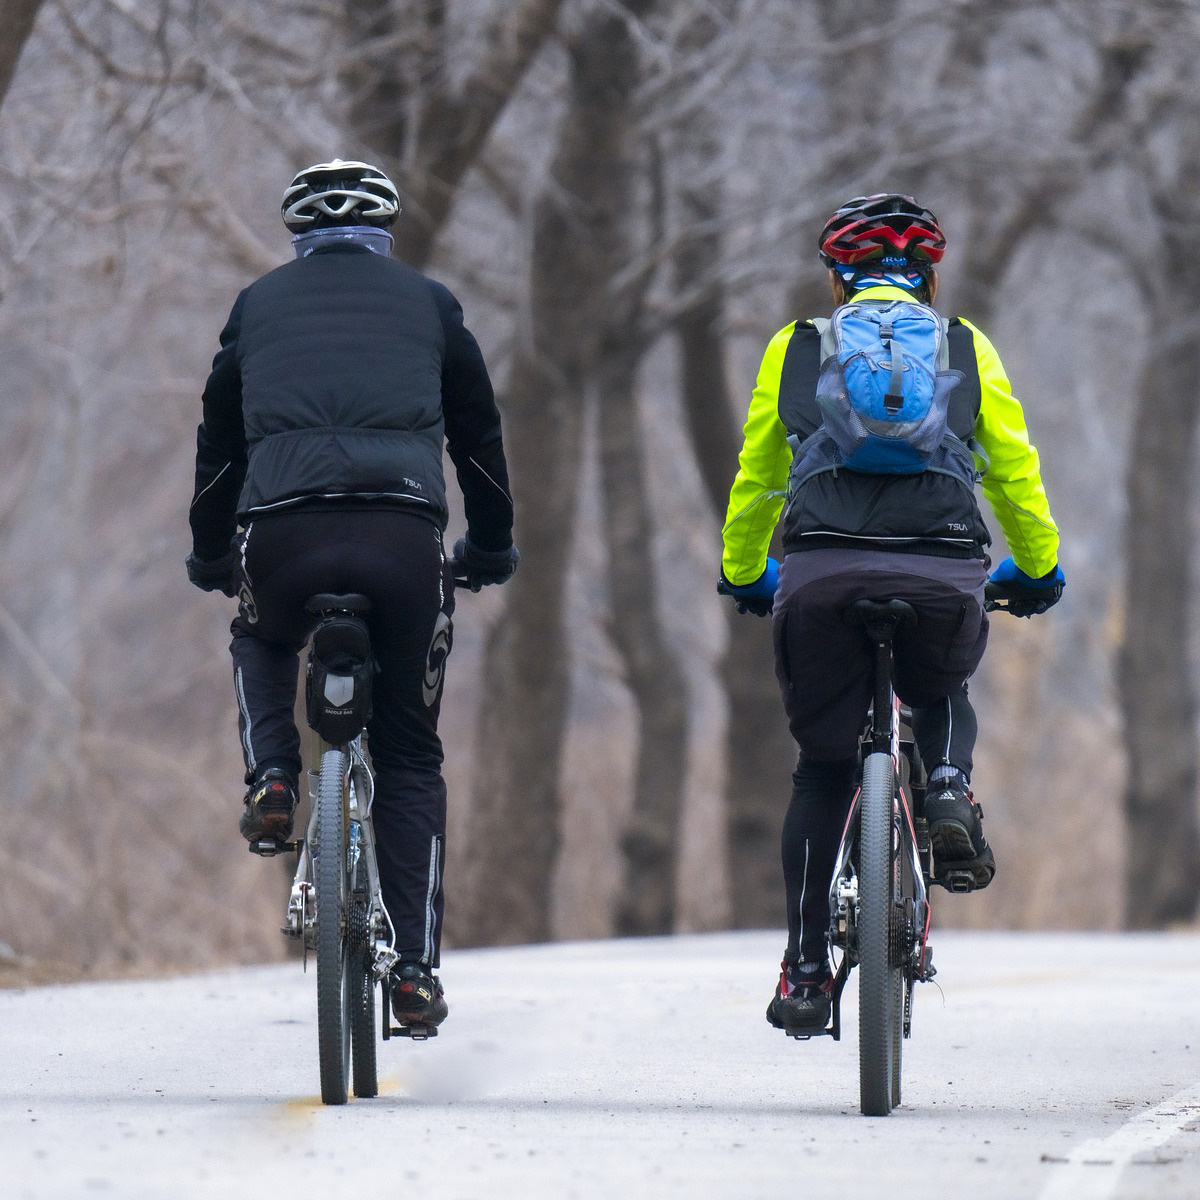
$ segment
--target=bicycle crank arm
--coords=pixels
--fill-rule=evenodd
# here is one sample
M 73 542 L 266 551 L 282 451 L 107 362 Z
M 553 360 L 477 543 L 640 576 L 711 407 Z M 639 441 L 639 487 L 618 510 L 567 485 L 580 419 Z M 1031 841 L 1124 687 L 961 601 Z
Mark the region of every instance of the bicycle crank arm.
M 799 1041 L 806 1041 L 816 1037 L 829 1036 L 836 1041 L 840 1041 L 841 1030 L 840 1011 L 840 1000 L 849 976 L 850 967 L 844 956 L 834 976 L 831 998 L 831 1024 L 824 1029 L 810 1032 L 796 1032 L 785 1029 L 787 1036 Z

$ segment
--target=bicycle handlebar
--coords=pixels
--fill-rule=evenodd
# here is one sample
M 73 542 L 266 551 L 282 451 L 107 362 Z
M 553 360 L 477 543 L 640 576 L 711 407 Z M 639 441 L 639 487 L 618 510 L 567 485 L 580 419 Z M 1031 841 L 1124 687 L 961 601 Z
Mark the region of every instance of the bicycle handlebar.
M 1010 606 L 1013 598 L 1002 585 L 996 584 L 989 581 L 985 584 L 984 595 L 984 611 L 989 612 L 999 611 L 1004 612 L 1011 611 Z
M 1061 593 L 1061 588 L 1043 598 L 1023 591 L 1018 596 L 1006 588 L 1004 584 L 989 582 L 984 586 L 984 612 L 1006 612 L 1016 616 L 1029 616 L 1043 612 L 1054 604 Z

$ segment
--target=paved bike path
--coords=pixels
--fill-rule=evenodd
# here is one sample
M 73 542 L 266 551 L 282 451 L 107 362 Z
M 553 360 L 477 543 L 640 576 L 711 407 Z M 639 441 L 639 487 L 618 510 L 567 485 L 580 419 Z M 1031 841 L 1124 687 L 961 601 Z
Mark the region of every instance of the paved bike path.
M 916 1195 L 1091 1200 L 1145 1196 L 1173 1200 L 1200 1196 L 1200 934 L 1113 936 L 935 934 L 939 984 L 919 988 L 912 1040 L 905 1043 L 904 1105 L 885 1120 L 858 1115 L 856 1013 L 849 987 L 845 1040 L 792 1043 L 762 1019 L 783 936 L 757 932 L 449 953 L 442 973 L 453 1010 L 440 1038 L 420 1046 L 396 1039 L 380 1047 L 382 1095 L 332 1110 L 318 1103 L 314 976 L 295 964 L 175 979 L 0 992 L 0 1197 L 22 1200 L 92 1196 L 144 1200 L 281 1195 L 358 1187 L 386 1197 L 657 1198 Z

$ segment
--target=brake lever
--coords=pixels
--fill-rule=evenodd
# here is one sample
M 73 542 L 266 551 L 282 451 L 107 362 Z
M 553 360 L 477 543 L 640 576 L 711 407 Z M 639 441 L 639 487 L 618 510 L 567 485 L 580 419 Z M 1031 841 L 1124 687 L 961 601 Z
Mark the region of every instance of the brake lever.
M 481 591 L 481 585 L 473 585 L 470 579 L 468 571 L 462 561 L 458 559 L 450 558 L 448 564 L 452 580 L 456 586 L 466 588 L 475 593 Z

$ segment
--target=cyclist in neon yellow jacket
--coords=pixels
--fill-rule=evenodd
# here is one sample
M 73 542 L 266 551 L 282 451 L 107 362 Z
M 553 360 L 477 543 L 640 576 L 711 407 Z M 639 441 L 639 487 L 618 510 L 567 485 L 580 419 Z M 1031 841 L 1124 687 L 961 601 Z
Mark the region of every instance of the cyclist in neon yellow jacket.
M 1066 583 L 1058 564 L 1058 538 L 1021 408 L 992 343 L 969 322 L 954 318 L 944 324 L 950 369 L 963 378 L 950 390 L 946 426 L 975 456 L 966 481 L 945 470 L 892 474 L 849 469 L 798 470 L 807 439 L 822 430 L 823 412 L 816 399 L 823 358 L 822 329 L 810 321 L 792 323 L 773 337 L 763 358 L 745 426 L 745 438 L 724 529 L 720 591 L 733 597 L 740 611 L 772 616 L 776 667 L 791 730 L 800 750 L 782 841 L 789 938 L 768 1021 L 791 1032 L 820 1031 L 830 1020 L 831 974 L 827 948 L 828 886 L 853 787 L 857 738 L 870 702 L 873 658 L 861 630 L 846 625 L 842 613 L 856 599 L 903 599 L 918 611 L 916 628 L 898 632 L 895 648 L 895 690 L 913 708 L 914 734 L 930 779 L 924 811 L 930 827 L 935 877 L 984 888 L 996 872 L 969 785 L 977 726 L 965 685 L 985 651 L 988 625 L 983 604 L 990 537 L 974 495 L 975 472 L 1012 552 L 990 580 L 1020 617 L 1044 611 L 1057 601 Z M 847 300 L 933 304 L 945 240 L 933 214 L 906 196 L 886 193 L 849 200 L 828 221 L 818 241 L 836 306 Z M 780 516 L 785 557 L 780 567 L 767 553 Z

